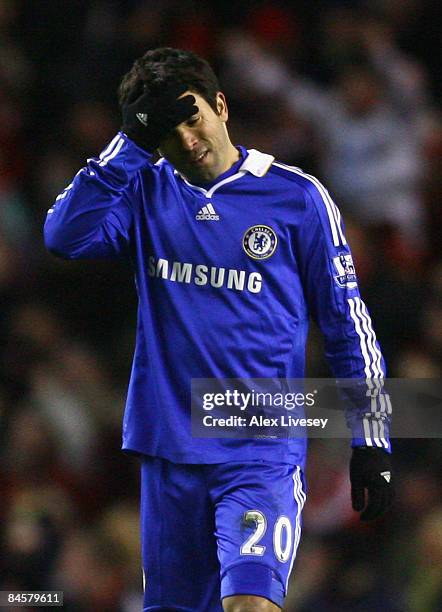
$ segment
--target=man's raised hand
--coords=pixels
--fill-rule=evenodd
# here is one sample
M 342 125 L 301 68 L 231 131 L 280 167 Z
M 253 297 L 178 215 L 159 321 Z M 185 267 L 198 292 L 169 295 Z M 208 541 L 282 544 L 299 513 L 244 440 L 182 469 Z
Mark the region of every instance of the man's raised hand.
M 191 117 L 198 112 L 195 97 L 191 94 L 178 98 L 187 90 L 186 86 L 178 84 L 166 85 L 159 94 L 153 95 L 146 89 L 140 80 L 122 105 L 123 122 L 120 130 L 139 146 L 151 152 L 158 148 L 161 141 L 177 126 Z

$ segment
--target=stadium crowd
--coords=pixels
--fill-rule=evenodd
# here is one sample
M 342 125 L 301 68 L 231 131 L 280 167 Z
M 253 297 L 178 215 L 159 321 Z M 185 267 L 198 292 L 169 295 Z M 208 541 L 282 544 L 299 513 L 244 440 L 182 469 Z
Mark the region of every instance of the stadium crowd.
M 283 162 L 299 166 L 324 181 L 342 208 L 360 282 L 392 378 L 440 378 L 442 359 L 442 321 L 441 184 L 436 168 L 442 145 L 438 82 L 436 2 L 421 0 L 258 2 L 194 2 L 189 0 L 38 2 L 7 0 L 0 5 L 0 590 L 63 590 L 67 612 L 134 612 L 141 609 L 141 575 L 138 529 L 138 462 L 119 451 L 123 407 L 133 348 L 136 306 L 132 277 L 124 262 L 61 262 L 45 252 L 41 234 L 46 211 L 87 157 L 97 156 L 119 127 L 116 91 L 121 76 L 144 50 L 158 46 L 187 47 L 206 57 L 216 67 L 229 103 L 233 141 L 271 153 Z M 395 508 L 374 524 L 362 524 L 351 508 L 348 476 L 349 440 L 313 440 L 308 465 L 309 498 L 304 511 L 304 532 L 292 577 L 286 612 L 430 612 L 442 609 L 442 563 L 441 440 L 435 439 L 393 439 L 397 479 Z M 319 333 L 313 327 L 309 347 L 309 375 L 328 376 Z M 393 408 L 400 420 L 400 405 Z

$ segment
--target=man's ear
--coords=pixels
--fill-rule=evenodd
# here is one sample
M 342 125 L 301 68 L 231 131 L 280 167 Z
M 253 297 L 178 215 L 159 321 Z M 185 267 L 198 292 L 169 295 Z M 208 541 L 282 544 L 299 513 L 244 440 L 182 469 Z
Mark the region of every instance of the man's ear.
M 228 118 L 228 111 L 227 104 L 225 96 L 222 92 L 218 92 L 216 95 L 216 103 L 217 113 L 220 118 L 223 122 L 226 122 Z

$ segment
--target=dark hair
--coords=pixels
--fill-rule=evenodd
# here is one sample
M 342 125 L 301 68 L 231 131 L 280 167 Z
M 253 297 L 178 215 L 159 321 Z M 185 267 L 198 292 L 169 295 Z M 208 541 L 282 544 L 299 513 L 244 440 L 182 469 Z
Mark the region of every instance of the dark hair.
M 220 89 L 218 80 L 216 76 L 208 62 L 191 51 L 166 47 L 162 47 L 148 51 L 141 57 L 136 60 L 129 72 L 125 74 L 119 86 L 118 97 L 120 106 L 124 104 L 133 89 L 142 82 L 147 90 L 154 95 L 162 90 L 165 85 L 176 84 L 183 84 L 189 89 L 201 95 L 216 113 L 216 94 Z

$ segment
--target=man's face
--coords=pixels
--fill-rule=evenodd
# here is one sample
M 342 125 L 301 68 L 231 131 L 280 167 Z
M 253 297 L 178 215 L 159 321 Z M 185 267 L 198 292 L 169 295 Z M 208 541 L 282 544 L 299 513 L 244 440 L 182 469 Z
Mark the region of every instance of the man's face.
M 230 142 L 226 127 L 226 123 L 228 116 L 226 102 L 223 94 L 218 92 L 216 100 L 218 115 L 203 97 L 194 92 L 187 91 L 181 97 L 190 94 L 194 95 L 199 111 L 188 120 L 178 125 L 160 144 L 159 151 L 175 168 L 191 182 L 196 183 L 210 182 L 231 167 L 235 160 L 232 156 L 239 158 Z

